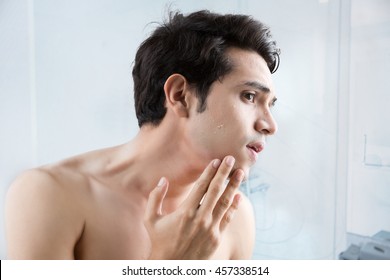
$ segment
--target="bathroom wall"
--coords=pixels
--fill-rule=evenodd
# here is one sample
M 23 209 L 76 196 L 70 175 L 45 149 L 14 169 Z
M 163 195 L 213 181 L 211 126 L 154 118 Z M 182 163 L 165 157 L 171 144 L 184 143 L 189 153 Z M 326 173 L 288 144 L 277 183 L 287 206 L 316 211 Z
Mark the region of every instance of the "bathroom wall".
M 389 8 L 386 1 L 341 1 L 337 0 L 257 1 L 246 0 L 226 1 L 134 1 L 118 0 L 114 1 L 4 0 L 0 3 L 0 184 L 3 205 L 8 186 L 18 173 L 27 168 L 55 161 L 81 152 L 122 143 L 132 138 L 138 130 L 133 107 L 131 69 L 137 47 L 156 25 L 150 22 L 161 21 L 169 7 L 187 12 L 199 9 L 208 9 L 222 13 L 248 13 L 269 25 L 282 51 L 280 68 L 274 75 L 278 99 L 274 112 L 279 124 L 279 134 L 270 138 L 267 148 L 251 174 L 251 179 L 241 187 L 248 193 L 256 212 L 257 233 L 254 259 L 332 259 L 345 248 L 347 227 L 349 232 L 369 234 L 386 225 L 383 220 L 388 210 L 388 168 L 362 165 L 361 156 L 363 135 L 367 135 L 366 152 L 368 162 L 377 164 L 383 152 L 374 149 L 387 149 L 389 133 L 381 116 L 387 112 L 383 100 L 385 90 L 389 88 L 385 74 L 389 69 L 388 19 L 384 10 Z M 2 206 L 0 212 L 0 259 L 6 256 Z M 368 26 L 362 27 L 359 21 L 365 13 L 366 5 L 379 5 L 366 19 Z M 379 14 L 385 19 L 379 22 L 371 21 Z M 384 164 L 389 157 L 381 157 L 380 162 Z M 366 219 L 362 222 L 358 218 L 363 215 Z M 372 108 L 363 107 L 369 103 Z M 362 54 L 370 54 L 366 59 Z M 367 35 L 371 42 L 366 42 Z
M 35 164 L 33 142 L 34 127 L 31 120 L 33 103 L 30 89 L 33 82 L 31 75 L 32 46 L 30 30 L 29 4 L 28 1 L 0 1 L 0 193 L 1 197 L 0 218 L 0 259 L 5 259 L 4 216 L 4 203 L 7 190 L 10 183 L 20 171 L 29 168 Z

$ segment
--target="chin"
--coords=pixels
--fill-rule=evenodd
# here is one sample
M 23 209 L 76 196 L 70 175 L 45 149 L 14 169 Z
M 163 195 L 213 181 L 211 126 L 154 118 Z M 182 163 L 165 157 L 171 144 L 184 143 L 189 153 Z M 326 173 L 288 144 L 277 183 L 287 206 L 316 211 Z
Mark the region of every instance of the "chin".
M 243 182 L 247 181 L 248 177 L 249 177 L 249 173 L 251 165 L 243 163 L 237 162 L 236 163 L 234 167 L 233 166 L 232 174 L 235 170 L 240 169 L 244 171 L 244 177 Z

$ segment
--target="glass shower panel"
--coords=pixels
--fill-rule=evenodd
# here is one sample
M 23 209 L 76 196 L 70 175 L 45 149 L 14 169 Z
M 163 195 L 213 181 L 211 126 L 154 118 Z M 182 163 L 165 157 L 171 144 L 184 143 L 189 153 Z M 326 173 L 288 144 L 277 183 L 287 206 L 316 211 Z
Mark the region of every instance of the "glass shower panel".
M 281 67 L 274 75 L 278 100 L 274 113 L 279 124 L 279 132 L 269 138 L 268 145 L 251 173 L 246 189 L 255 208 L 257 236 L 254 258 L 259 259 L 333 259 L 335 255 L 335 226 L 336 192 L 335 187 L 337 152 L 337 132 L 339 23 L 340 5 L 339 1 L 272 1 L 248 2 L 248 11 L 271 26 L 274 36 L 282 50 Z
M 355 0 L 351 2 L 351 72 L 350 76 L 351 102 L 350 139 L 349 184 L 348 232 L 362 236 L 371 236 L 382 230 L 390 231 L 390 131 L 389 127 L 390 119 L 389 107 L 390 103 L 389 93 L 390 85 L 389 75 L 390 71 L 390 2 L 381 0 L 370 1 Z

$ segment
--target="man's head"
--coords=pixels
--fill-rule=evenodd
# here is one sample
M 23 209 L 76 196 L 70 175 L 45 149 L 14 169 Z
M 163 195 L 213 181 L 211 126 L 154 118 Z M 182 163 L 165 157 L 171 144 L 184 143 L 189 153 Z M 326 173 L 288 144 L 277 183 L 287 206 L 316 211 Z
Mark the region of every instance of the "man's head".
M 200 11 L 185 16 L 179 13 L 171 13 L 168 22 L 157 28 L 150 37 L 142 43 L 136 55 L 133 71 L 135 107 L 139 126 L 149 123 L 157 126 L 166 115 L 164 85 L 167 79 L 174 73 L 181 74 L 193 88 L 199 103 L 197 110 L 202 113 L 206 108 L 206 101 L 210 87 L 214 82 L 222 78 L 231 71 L 233 66 L 227 54 L 228 49 L 234 47 L 255 52 L 263 58 L 270 72 L 273 73 L 277 69 L 279 62 L 278 50 L 275 43 L 272 39 L 268 27 L 246 15 L 222 15 L 211 13 L 207 11 Z

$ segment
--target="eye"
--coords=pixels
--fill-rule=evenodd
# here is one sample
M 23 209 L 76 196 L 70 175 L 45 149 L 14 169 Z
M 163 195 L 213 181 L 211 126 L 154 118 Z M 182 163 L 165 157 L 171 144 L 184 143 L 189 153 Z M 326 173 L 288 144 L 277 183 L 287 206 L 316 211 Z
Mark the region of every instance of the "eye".
M 255 99 L 255 95 L 256 97 L 255 93 L 249 92 L 245 92 L 243 95 L 243 97 L 249 101 L 249 102 L 254 103 Z

